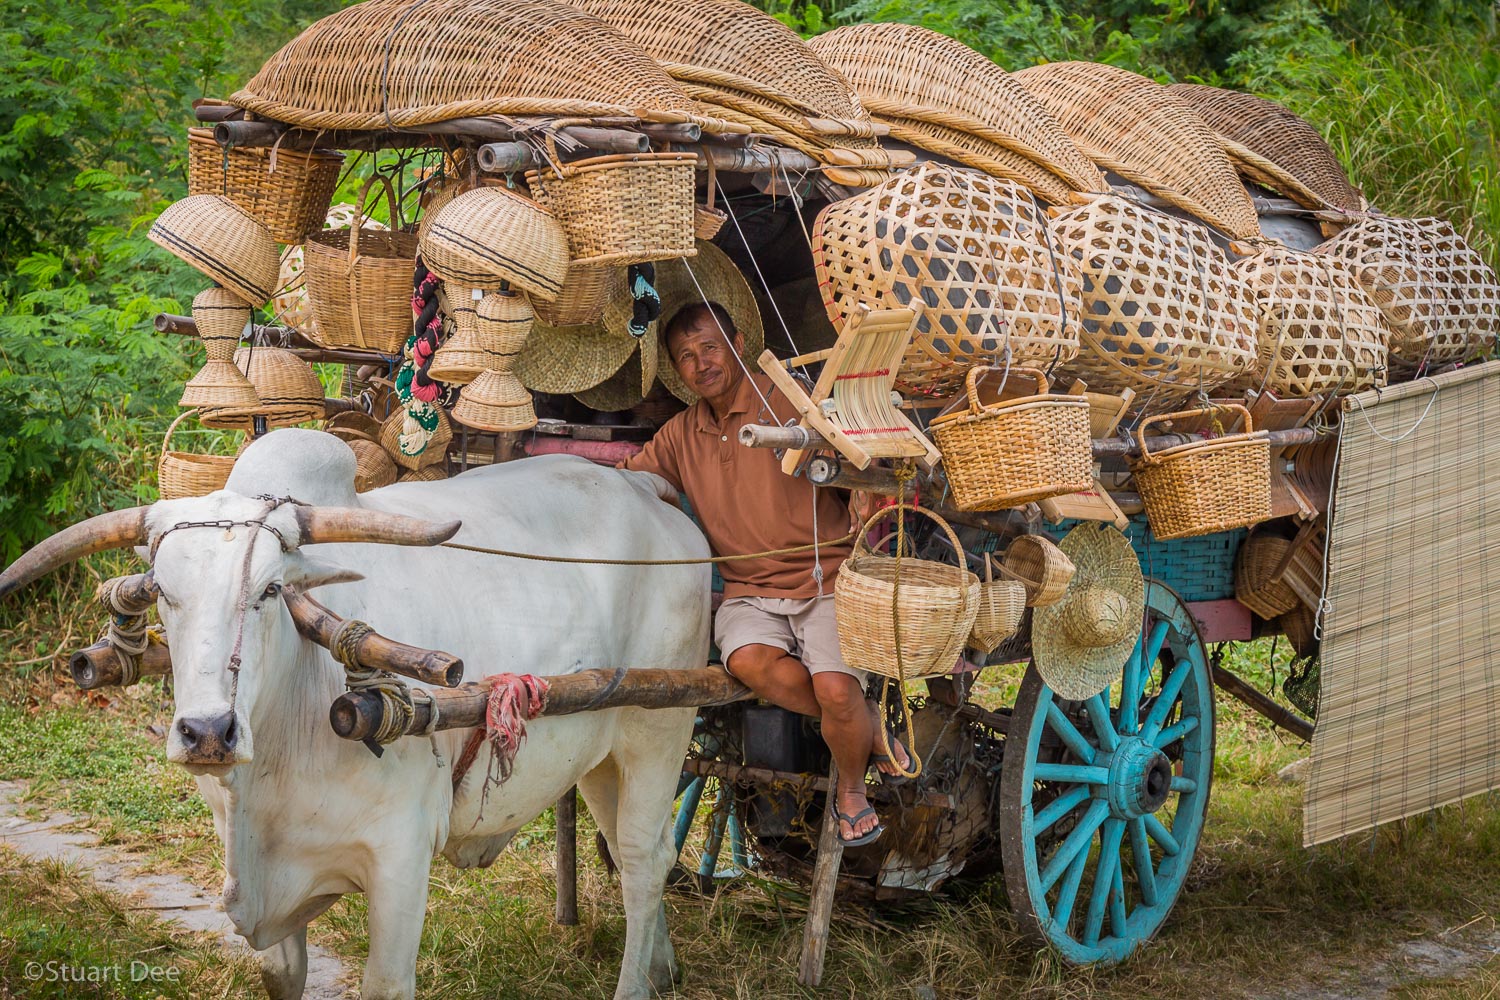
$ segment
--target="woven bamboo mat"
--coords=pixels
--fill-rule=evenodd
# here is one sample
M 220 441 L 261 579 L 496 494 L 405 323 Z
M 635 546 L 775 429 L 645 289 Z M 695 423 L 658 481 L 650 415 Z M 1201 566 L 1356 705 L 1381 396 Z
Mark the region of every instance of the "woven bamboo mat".
M 1322 647 L 1321 701 L 1305 801 L 1304 842 L 1308 846 L 1430 810 L 1500 786 L 1500 434 L 1500 362 L 1491 362 L 1349 398 L 1342 431 L 1330 546 Z

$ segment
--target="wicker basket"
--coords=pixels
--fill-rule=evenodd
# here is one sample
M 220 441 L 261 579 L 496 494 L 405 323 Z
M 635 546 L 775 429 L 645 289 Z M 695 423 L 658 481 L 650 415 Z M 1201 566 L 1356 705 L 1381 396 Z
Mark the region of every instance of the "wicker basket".
M 372 350 L 389 355 L 399 354 L 413 329 L 411 298 L 418 237 L 399 231 L 399 204 L 389 180 L 381 176 L 368 180 L 359 194 L 351 229 L 316 233 L 307 239 L 304 249 L 304 279 L 314 315 L 317 339 L 324 347 Z M 392 212 L 393 230 L 380 231 L 363 228 L 368 192 L 377 179 L 383 186 Z
M 1021 535 L 1012 540 L 1005 552 L 1002 565 L 1002 576 L 1021 583 L 1026 590 L 1026 607 L 1044 607 L 1056 603 L 1065 596 L 1076 569 L 1073 562 L 1057 545 L 1040 535 Z
M 532 303 L 537 319 L 549 326 L 577 326 L 598 323 L 610 299 L 624 290 L 624 283 L 619 269 L 606 266 L 580 265 L 575 263 L 569 265 L 560 291 L 555 301 L 550 302 L 534 299 Z
M 377 443 L 361 439 L 354 439 L 346 442 L 356 455 L 355 492 L 361 493 L 392 484 L 397 480 L 398 468 L 385 449 Z
M 407 455 L 401 451 L 400 439 L 405 418 L 405 409 L 399 408 L 391 413 L 381 425 L 378 441 L 386 450 L 396 464 L 406 470 L 416 470 L 445 462 L 447 447 L 453 438 L 449 419 L 439 407 L 437 428 L 421 452 L 414 455 Z
M 987 655 L 1018 631 L 1025 613 L 1027 594 L 1025 585 L 1015 580 L 993 579 L 993 556 L 989 553 L 985 553 L 985 578 L 980 587 L 979 606 L 967 645 Z
M 1228 404 L 1223 407 L 1182 411 L 1143 419 L 1135 430 L 1140 456 L 1131 463 L 1152 534 L 1160 541 L 1219 532 L 1258 523 L 1270 519 L 1270 447 L 1267 432 L 1254 432 L 1250 412 L 1241 404 Z M 1146 431 L 1156 423 L 1192 417 L 1213 416 L 1223 410 L 1233 410 L 1242 417 L 1246 431 L 1179 445 L 1153 453 L 1146 444 Z
M 234 366 L 246 376 L 254 388 L 259 400 L 255 405 L 203 407 L 200 411 L 200 419 L 205 427 L 250 430 L 256 417 L 263 417 L 268 427 L 285 427 L 322 419 L 325 413 L 324 390 L 314 368 L 289 350 L 259 346 L 238 349 L 234 355 Z
M 342 153 L 237 147 L 225 149 L 216 142 L 211 129 L 189 129 L 188 194 L 217 194 L 225 196 L 265 224 L 274 239 L 281 244 L 302 244 L 308 235 L 321 229 L 335 190 L 344 159 Z
M 852 552 L 840 568 L 835 587 L 837 627 L 843 659 L 854 668 L 901 680 L 946 674 L 954 667 L 972 630 L 979 606 L 979 579 L 963 567 L 906 556 L 899 558 L 872 552 L 865 536 L 876 521 L 895 510 L 920 513 L 939 523 L 957 553 L 963 551 L 953 530 L 938 514 L 918 505 L 901 504 L 876 511 L 865 523 Z
M 202 454 L 170 450 L 170 443 L 173 433 L 182 420 L 193 414 L 194 410 L 185 410 L 170 425 L 164 438 L 157 468 L 160 496 L 165 500 L 202 496 L 224 488 L 236 460 L 235 456 Z
M 612 154 L 527 173 L 527 181 L 537 201 L 554 213 L 566 231 L 574 265 L 619 266 L 695 255 L 694 195 L 696 155 L 689 153 Z
M 1294 609 L 1298 603 L 1296 592 L 1281 578 L 1280 569 L 1292 547 L 1289 539 L 1262 531 L 1254 531 L 1242 544 L 1236 556 L 1234 568 L 1235 598 L 1263 619 L 1272 620 Z
M 992 404 L 980 403 L 976 381 L 983 372 L 1004 370 L 987 366 L 974 366 L 966 377 L 968 409 L 934 418 L 929 429 L 940 451 L 956 506 L 962 510 L 991 511 L 1091 489 L 1094 481 L 1089 423 L 1090 407 L 1085 397 L 1048 393 L 1049 383 L 1041 369 L 1018 367 L 1009 369 L 1005 378 L 1023 380 L 1035 393 Z

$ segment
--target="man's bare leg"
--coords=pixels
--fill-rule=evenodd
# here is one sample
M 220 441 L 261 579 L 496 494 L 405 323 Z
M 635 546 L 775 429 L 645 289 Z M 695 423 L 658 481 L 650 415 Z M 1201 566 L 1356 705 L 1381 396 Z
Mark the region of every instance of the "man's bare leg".
M 866 793 L 865 772 L 869 763 L 873 723 L 860 682 L 852 675 L 831 671 L 811 675 L 812 686 L 821 710 L 822 734 L 838 765 L 837 807 L 842 816 L 853 817 L 870 806 Z M 879 825 L 878 817 L 871 811 L 852 824 L 846 820 L 840 820 L 840 835 L 845 841 L 865 835 Z

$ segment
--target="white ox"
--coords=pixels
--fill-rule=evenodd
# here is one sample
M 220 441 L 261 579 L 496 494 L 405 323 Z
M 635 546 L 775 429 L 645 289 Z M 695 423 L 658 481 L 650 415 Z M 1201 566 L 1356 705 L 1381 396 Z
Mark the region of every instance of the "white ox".
M 361 989 L 365 998 L 412 997 L 432 857 L 439 851 L 458 867 L 489 866 L 513 835 L 576 783 L 620 868 L 627 931 L 616 997 L 638 997 L 669 986 L 676 970 L 660 895 L 674 856 L 669 814 L 695 712 L 623 708 L 533 721 L 507 781 L 480 797 L 491 760 L 488 742 L 455 793 L 449 776 L 470 729 L 399 739 L 378 760 L 364 745 L 336 738 L 328 723 L 328 706 L 344 689 L 343 670 L 325 650 L 300 637 L 277 591 L 333 584 L 318 599 L 341 616 L 365 620 L 393 639 L 463 655 L 467 681 L 498 672 L 552 674 L 614 666 L 681 668 L 703 666 L 709 649 L 708 566 L 644 567 L 531 562 L 442 548 L 343 542 L 308 546 L 309 536 L 395 540 L 419 527 L 434 541 L 433 523 L 462 521 L 456 541 L 496 548 L 606 559 L 692 559 L 708 555 L 704 538 L 685 515 L 661 499 L 668 487 L 654 476 L 602 469 L 580 459 L 553 455 L 472 471 L 445 482 L 398 484 L 355 497 L 352 452 L 322 432 L 283 430 L 255 442 L 242 454 L 225 491 L 93 518 L 46 541 L 0 577 L 0 595 L 83 553 L 134 544 L 152 548 L 159 611 L 171 648 L 176 706 L 167 757 L 195 772 L 225 850 L 224 907 L 238 930 L 261 955 L 264 982 L 271 997 L 301 997 L 306 971 L 306 925 L 345 893 L 365 892 L 369 903 L 369 954 Z M 312 507 L 280 506 L 266 520 L 279 534 L 255 527 L 171 527 L 192 522 L 253 521 L 271 506 L 256 496 L 291 496 Z M 237 672 L 230 669 L 240 601 L 246 601 Z M 418 525 L 376 511 L 422 519 Z

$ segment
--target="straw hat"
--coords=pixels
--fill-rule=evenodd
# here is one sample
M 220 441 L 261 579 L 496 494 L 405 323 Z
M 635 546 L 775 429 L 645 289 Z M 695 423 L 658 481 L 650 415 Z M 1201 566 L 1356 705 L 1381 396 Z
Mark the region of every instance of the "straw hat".
M 265 225 L 221 195 L 200 194 L 187 197 L 172 204 L 156 219 L 148 233 L 149 239 L 199 270 L 255 307 L 263 306 L 277 289 L 280 265 L 275 242 Z
M 428 267 L 447 281 L 490 288 L 505 282 L 539 300 L 556 300 L 565 279 L 570 258 L 566 235 L 557 220 L 541 206 L 527 198 L 499 187 L 480 187 L 457 196 L 433 215 L 419 241 L 418 252 Z
M 706 301 L 717 302 L 726 308 L 744 339 L 742 357 L 751 371 L 756 371 L 756 360 L 764 348 L 764 333 L 758 306 L 750 286 L 729 257 L 715 245 L 703 240 L 697 240 L 697 257 L 657 262 L 655 287 L 661 300 L 661 318 L 646 335 L 658 337 L 673 316 L 685 306 Z M 687 387 L 667 357 L 657 373 L 665 385 L 680 399 L 688 403 L 695 402 L 699 396 Z M 607 307 L 606 318 L 613 311 Z
M 569 326 L 552 326 L 539 321 L 523 347 L 514 369 L 524 385 L 534 391 L 553 393 L 577 393 L 599 386 L 620 370 L 637 349 L 638 341 L 627 329 L 632 313 L 632 301 L 628 291 L 625 269 L 613 269 L 604 313 L 597 323 Z M 654 334 L 649 330 L 643 339 L 651 338 Z
M 1118 676 L 1140 633 L 1145 598 L 1143 578 L 1137 556 L 1122 532 L 1102 523 L 1086 522 L 1073 529 L 1059 545 L 1077 569 L 1064 598 L 1059 603 L 1035 609 L 1032 630 L 1033 657 L 1040 676 L 1059 696 L 1080 701 L 1099 693 Z
M 613 412 L 629 409 L 643 400 L 649 394 L 658 372 L 659 345 L 656 337 L 650 335 L 640 338 L 638 351 L 633 352 L 617 372 L 599 385 L 574 394 L 578 400 L 592 409 L 603 412 Z

